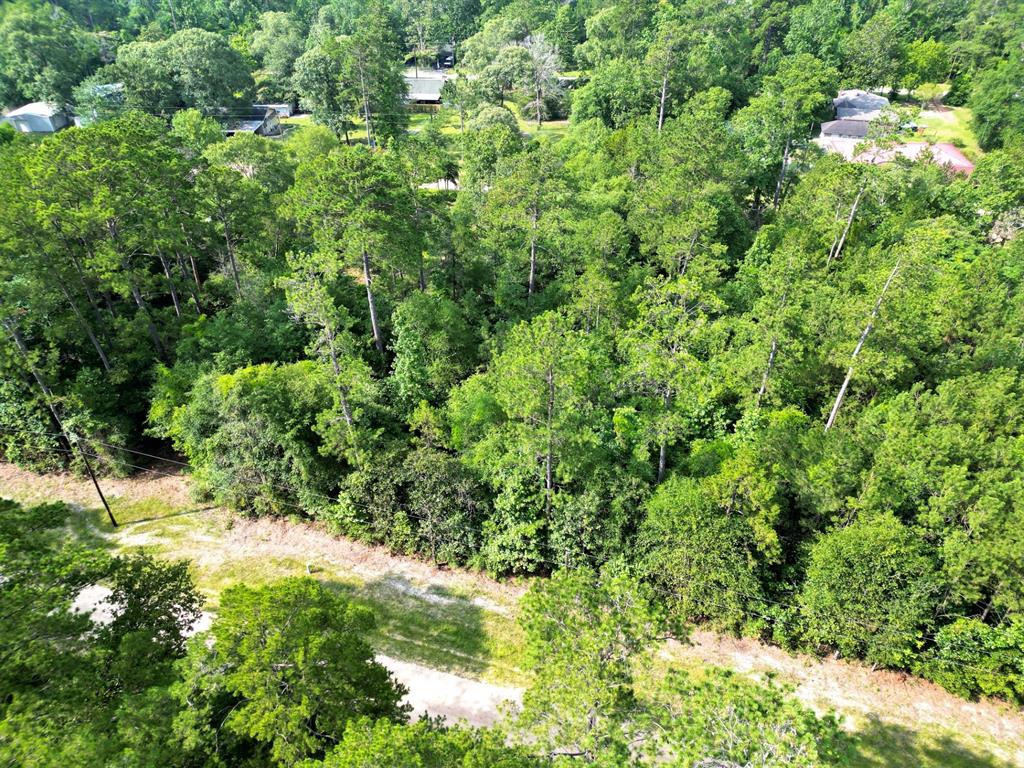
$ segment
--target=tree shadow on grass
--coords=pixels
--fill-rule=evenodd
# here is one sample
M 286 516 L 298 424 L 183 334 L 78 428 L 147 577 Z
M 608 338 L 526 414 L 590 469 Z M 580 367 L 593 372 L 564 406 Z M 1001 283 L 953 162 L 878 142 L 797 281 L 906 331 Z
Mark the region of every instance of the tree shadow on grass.
M 414 584 L 400 573 L 390 573 L 360 585 L 338 580 L 326 581 L 354 601 L 372 610 L 376 620 L 372 640 L 377 651 L 389 656 L 457 674 L 480 677 L 487 671 L 491 660 L 491 650 L 484 621 L 483 609 L 465 597 L 438 586 L 426 588 Z
M 885 722 L 874 716 L 869 716 L 867 723 L 855 732 L 849 756 L 845 763 L 852 768 L 957 768 L 1015 768 L 1014 764 L 953 738 L 951 733 L 916 731 L 901 725 Z

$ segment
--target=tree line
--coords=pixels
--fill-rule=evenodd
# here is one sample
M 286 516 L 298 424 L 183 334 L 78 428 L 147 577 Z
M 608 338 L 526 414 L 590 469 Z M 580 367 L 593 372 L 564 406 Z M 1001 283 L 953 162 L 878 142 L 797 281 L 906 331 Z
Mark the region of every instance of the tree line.
M 299 104 L 340 135 L 361 132 L 371 144 L 400 136 L 405 124 L 403 66 L 430 68 L 449 58 L 460 74 L 445 86 L 444 102 L 462 118 L 510 119 L 509 105 L 537 123 L 558 117 L 598 118 L 615 128 L 653 112 L 660 125 L 697 93 L 721 86 L 739 106 L 756 96 L 787 59 L 805 54 L 840 72 L 847 87 L 902 90 L 923 103 L 969 104 L 978 141 L 984 149 L 996 149 L 1024 128 L 1024 109 L 1014 95 L 1024 73 L 1020 47 L 1021 11 L 1018 5 L 962 0 L 906 5 L 869 0 L 812 0 L 782 4 L 763 1 L 682 0 L 673 3 L 553 2 L 549 0 L 371 0 L 242 0 L 228 4 L 198 0 L 117 2 L 16 0 L 0 8 L 0 102 L 12 107 L 36 99 L 70 106 L 87 120 L 129 108 L 166 116 L 186 107 L 226 117 L 249 108 L 253 100 Z M 790 131 L 776 141 L 797 141 Z

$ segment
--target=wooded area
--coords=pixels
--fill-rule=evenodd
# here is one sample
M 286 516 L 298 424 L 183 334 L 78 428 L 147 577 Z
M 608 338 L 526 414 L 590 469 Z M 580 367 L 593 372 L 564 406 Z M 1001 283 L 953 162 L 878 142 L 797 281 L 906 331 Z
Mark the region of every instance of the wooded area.
M 993 696 L 1024 703 L 1024 181 L 1024 5 L 983 0 L 889 3 L 856 0 L 609 2 L 366 0 L 18 2 L 0 4 L 0 102 L 49 101 L 90 119 L 44 138 L 0 130 L 0 458 L 37 471 L 147 472 L 156 457 L 180 462 L 200 496 L 243 514 L 322 520 L 339 534 L 493 576 L 548 575 L 523 619 L 538 659 L 517 747 L 492 734 L 402 724 L 395 688 L 357 639 L 367 618 L 313 580 L 234 590 L 222 600 L 211 646 L 183 639 L 199 605 L 185 567 L 145 559 L 105 558 L 60 539 L 57 508 L 3 509 L 0 590 L 24 616 L 1 630 L 18 652 L 2 659 L 0 753 L 23 765 L 383 765 L 373 750 L 407 749 L 433 765 L 529 765 L 577 759 L 610 766 L 668 755 L 681 767 L 711 756 L 743 766 L 764 731 L 724 748 L 713 725 L 724 700 L 776 717 L 777 765 L 833 765 L 844 747 L 835 725 L 804 711 L 778 691 L 727 678 L 671 676 L 653 697 L 633 691 L 634 665 L 662 637 L 694 623 L 921 675 L 964 697 Z M 864 140 L 878 148 L 906 139 L 904 103 L 933 99 L 970 108 L 980 153 L 969 176 L 927 160 L 850 163 L 810 142 L 840 88 L 875 89 L 902 104 Z M 119 584 L 129 609 L 95 635 L 65 609 L 78 588 L 101 581 Z M 294 104 L 308 113 L 274 139 L 224 128 L 255 101 Z M 448 55 L 456 67 L 426 120 L 406 103 L 406 66 L 432 70 Z M 258 679 L 257 621 L 285 634 L 274 684 Z M 345 662 L 286 683 L 283 669 L 308 653 Z M 559 655 L 569 648 L 594 664 L 582 673 Z M 57 667 L 65 677 L 53 691 L 33 692 Z M 281 684 L 294 699 L 261 701 L 262 691 Z M 300 618 L 283 630 L 273 616 L 290 605 Z M 64 750 L 28 759 L 38 745 L 64 740 Z M 126 730 L 99 750 L 112 717 Z

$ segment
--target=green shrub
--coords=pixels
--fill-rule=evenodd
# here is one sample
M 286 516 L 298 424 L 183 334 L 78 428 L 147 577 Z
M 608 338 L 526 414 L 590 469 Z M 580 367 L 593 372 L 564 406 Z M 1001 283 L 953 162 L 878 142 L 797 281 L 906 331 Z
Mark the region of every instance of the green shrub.
M 317 415 L 331 407 L 330 391 L 321 367 L 309 361 L 287 365 L 266 364 L 242 368 L 228 375 L 204 375 L 192 386 L 185 404 L 174 408 L 166 433 L 191 462 L 197 485 L 215 501 L 243 513 L 284 515 L 302 512 L 312 515 L 325 507 L 338 473 L 319 452 L 320 438 L 314 430 Z
M 835 649 L 845 657 L 859 657 L 875 664 L 894 667 L 905 666 L 914 658 L 933 611 L 935 586 L 935 566 L 924 545 L 910 530 L 893 517 L 880 516 L 859 520 L 825 534 L 813 545 L 800 603 L 808 643 Z
M 722 514 L 700 485 L 690 479 L 674 478 L 661 486 L 647 504 L 647 514 L 641 526 L 638 543 L 641 571 L 663 597 L 677 618 L 684 621 L 709 621 L 723 627 L 738 628 L 744 620 L 746 605 L 760 595 L 760 587 L 754 571 L 753 546 L 749 527 L 739 517 Z
M 941 628 L 935 635 L 935 647 L 930 649 L 917 669 L 918 673 L 937 683 L 954 694 L 967 698 L 973 698 L 980 695 L 997 696 L 1019 704 L 1024 702 L 1024 621 L 1013 619 L 1008 623 L 993 627 L 973 618 L 962 618 Z

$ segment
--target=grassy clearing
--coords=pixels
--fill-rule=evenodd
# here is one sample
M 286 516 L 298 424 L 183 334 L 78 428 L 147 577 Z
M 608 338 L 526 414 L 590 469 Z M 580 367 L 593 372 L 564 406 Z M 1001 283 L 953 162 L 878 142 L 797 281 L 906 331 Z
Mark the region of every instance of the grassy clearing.
M 949 729 L 927 728 L 915 731 L 874 717 L 860 718 L 856 727 L 857 743 L 843 762 L 850 768 L 904 768 L 909 765 L 918 768 L 1013 768 L 1014 763 L 1002 760 L 992 755 L 985 743 Z
M 548 137 L 554 139 L 561 139 L 567 131 L 569 125 L 568 120 L 555 120 L 543 121 L 539 130 L 534 119 L 529 116 L 524 116 L 518 106 L 513 102 L 507 100 L 503 103 L 513 114 L 522 132 L 532 138 Z
M 963 107 L 944 108 L 941 112 L 926 110 L 922 111 L 917 121 L 924 129 L 923 134 L 925 138 L 938 142 L 948 142 L 960 147 L 968 158 L 976 160 L 982 153 L 971 127 L 972 114 L 969 108 Z
M 505 685 L 523 685 L 527 679 L 521 668 L 522 636 L 515 620 L 515 604 L 488 594 L 485 601 L 472 586 L 439 587 L 414 579 L 398 570 L 371 578 L 329 553 L 304 551 L 298 544 L 273 543 L 276 526 L 262 526 L 243 546 L 234 541 L 233 532 L 253 526 L 247 521 L 237 520 L 221 510 L 196 507 L 178 508 L 158 498 L 125 500 L 114 498 L 111 506 L 120 524 L 116 530 L 111 527 L 101 509 L 86 509 L 75 519 L 74 530 L 81 537 L 126 551 L 141 550 L 158 557 L 190 559 L 194 582 L 206 598 L 208 611 L 216 612 L 222 590 L 236 584 L 261 585 L 292 576 L 310 576 L 326 583 L 375 613 L 376 627 L 371 638 L 374 648 L 387 655 L 453 673 Z M 263 542 L 270 553 L 257 552 Z
M 73 523 L 74 532 L 99 544 L 130 552 L 140 548 L 157 556 L 190 559 L 195 581 L 208 600 L 208 609 L 215 612 L 221 591 L 237 583 L 259 585 L 285 577 L 310 574 L 372 610 L 378 621 L 371 639 L 378 651 L 392 657 L 492 683 L 522 686 L 528 681 L 522 670 L 523 636 L 515 620 L 521 586 L 495 583 L 475 574 L 436 569 L 424 563 L 390 555 L 380 549 L 338 539 L 308 525 L 269 520 L 249 521 L 189 501 L 178 480 L 161 479 L 157 488 L 135 481 L 111 481 L 110 499 L 121 526 L 112 530 L 86 481 L 34 476 L 0 466 L 0 494 L 28 503 L 60 498 L 83 506 Z M 843 764 L 848 768 L 1010 768 L 1024 765 L 1019 716 L 1004 719 L 993 705 L 964 703 L 925 683 L 832 660 L 797 656 L 750 641 L 695 632 L 692 645 L 669 647 L 659 654 L 652 672 L 656 678 L 670 667 L 698 670 L 709 665 L 726 666 L 756 677 L 772 674 L 795 689 L 796 695 L 819 711 L 835 710 L 856 739 Z
M 457 113 L 447 110 L 441 110 L 436 112 L 415 112 L 410 114 L 409 127 L 409 132 L 414 133 L 422 130 L 432 123 L 439 123 L 442 134 L 455 135 L 460 133 L 459 119 Z

